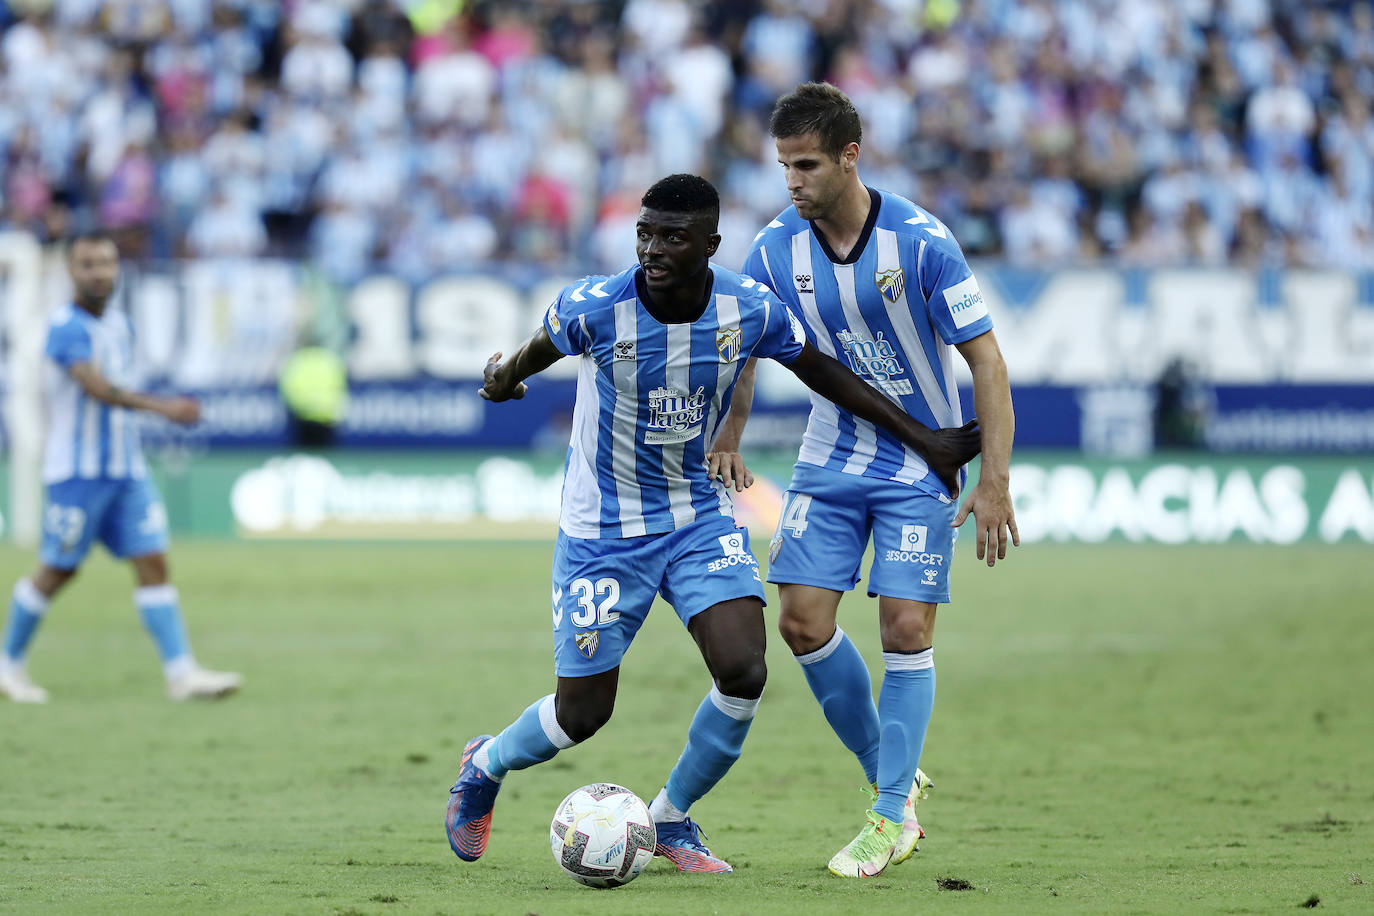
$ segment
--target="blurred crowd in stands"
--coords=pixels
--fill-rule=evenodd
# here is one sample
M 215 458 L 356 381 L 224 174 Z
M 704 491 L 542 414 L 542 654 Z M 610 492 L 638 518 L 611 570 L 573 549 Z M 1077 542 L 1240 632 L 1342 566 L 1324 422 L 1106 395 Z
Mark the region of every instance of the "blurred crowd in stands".
M 804 79 L 828 79 L 852 95 L 865 121 L 860 173 L 868 183 L 915 198 L 951 227 L 968 253 L 1028 266 L 1100 264 L 1374 267 L 1374 15 L 1370 3 L 1303 0 L 631 0 L 598 3 L 573 0 L 0 0 L 0 227 L 25 228 L 48 240 L 94 224 L 118 231 L 128 254 L 142 258 L 269 256 L 309 257 L 329 279 L 347 284 L 380 270 L 416 280 L 495 262 L 518 268 L 612 269 L 633 257 L 632 224 L 642 190 L 669 171 L 694 171 L 712 178 L 724 192 L 722 263 L 737 267 L 755 232 L 788 203 L 766 124 L 772 102 Z

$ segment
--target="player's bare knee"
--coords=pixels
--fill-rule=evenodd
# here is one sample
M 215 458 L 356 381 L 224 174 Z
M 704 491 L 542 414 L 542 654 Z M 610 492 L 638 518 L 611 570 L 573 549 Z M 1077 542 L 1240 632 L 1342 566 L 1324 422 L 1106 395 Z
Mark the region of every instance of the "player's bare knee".
M 726 696 L 744 699 L 755 699 L 761 696 L 767 679 L 767 667 L 763 657 L 759 657 L 727 665 L 716 673 L 715 683 L 718 690 Z
M 880 600 L 880 631 L 881 645 L 885 651 L 909 652 L 923 650 L 933 644 L 937 604 L 884 598 Z
M 794 655 L 802 655 L 812 652 L 826 644 L 834 634 L 835 624 L 833 620 L 826 620 L 797 615 L 789 615 L 785 612 L 779 616 L 778 625 L 779 633 Z
M 557 711 L 557 722 L 567 736 L 576 743 L 584 742 L 591 737 L 610 720 L 614 705 L 597 702 L 570 702 L 559 704 Z
M 29 578 L 35 589 L 45 597 L 51 599 L 60 591 L 75 577 L 77 569 L 65 570 L 47 566 L 39 566 L 41 567 Z
M 167 584 L 168 580 L 168 566 L 165 554 L 153 554 L 133 558 L 131 561 L 139 587 L 157 586 Z

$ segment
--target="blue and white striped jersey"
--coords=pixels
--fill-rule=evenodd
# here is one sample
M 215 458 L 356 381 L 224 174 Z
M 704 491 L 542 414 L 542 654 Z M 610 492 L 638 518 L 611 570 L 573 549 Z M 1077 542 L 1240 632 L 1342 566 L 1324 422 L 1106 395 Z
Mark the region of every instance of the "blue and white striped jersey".
M 141 478 L 147 474 L 135 412 L 125 408 L 113 407 L 88 396 L 67 372 L 72 365 L 89 361 L 114 385 L 125 388 L 133 386 L 132 343 L 130 326 L 123 312 L 108 307 L 100 318 L 71 303 L 52 315 L 46 343 L 46 392 L 49 415 L 42 477 L 46 484 L 73 478 Z
M 590 277 L 565 288 L 546 312 L 543 327 L 562 353 L 581 357 L 571 437 L 564 478 L 560 526 L 566 535 L 579 538 L 626 538 L 673 531 L 707 515 L 734 516 L 727 488 L 707 477 L 707 453 L 727 412 L 738 377 L 749 357 L 769 357 L 789 364 L 800 354 L 805 338 L 801 325 L 764 285 L 712 264 L 712 283 L 700 317 L 689 323 L 662 323 L 644 306 L 637 288 L 638 266 L 611 277 Z
M 955 239 L 945 226 L 921 208 L 896 194 L 868 189 L 875 205 L 854 250 L 842 262 L 792 206 L 757 234 L 746 260 L 743 272 L 769 286 L 803 320 L 809 337 L 821 351 L 846 363 L 860 377 L 903 407 L 909 415 L 931 428 L 960 426 L 964 420 L 954 376 L 954 346 L 993 328 L 984 299 Z M 874 478 L 906 482 L 948 501 L 948 491 L 919 456 L 893 436 L 813 393 L 810 415 L 798 462 Z

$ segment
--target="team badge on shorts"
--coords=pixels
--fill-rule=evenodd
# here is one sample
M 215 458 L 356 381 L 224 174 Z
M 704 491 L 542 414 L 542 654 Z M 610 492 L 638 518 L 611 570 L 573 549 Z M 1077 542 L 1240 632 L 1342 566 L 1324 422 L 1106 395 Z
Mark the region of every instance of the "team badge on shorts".
M 770 564 L 776 562 L 783 545 L 783 536 L 779 533 L 774 535 L 770 542 L 768 556 Z
M 599 632 L 595 630 L 579 632 L 574 634 L 574 640 L 577 648 L 580 654 L 589 659 L 593 657 L 599 645 Z
M 902 268 L 897 268 L 876 273 L 875 280 L 877 286 L 882 295 L 890 301 L 895 303 L 903 295 L 905 280 Z

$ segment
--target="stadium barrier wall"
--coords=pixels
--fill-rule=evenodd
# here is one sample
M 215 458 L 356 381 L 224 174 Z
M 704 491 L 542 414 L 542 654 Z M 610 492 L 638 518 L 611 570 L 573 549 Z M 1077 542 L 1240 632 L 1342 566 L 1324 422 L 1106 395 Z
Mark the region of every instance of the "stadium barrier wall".
M 518 456 L 477 453 L 446 454 L 338 451 L 324 454 L 214 453 L 189 460 L 187 455 L 164 454 L 155 465 L 175 535 L 238 538 L 548 539 L 556 528 L 563 461 L 557 454 L 535 453 Z M 1010 477 L 1023 542 L 1122 542 L 1184 544 L 1239 542 L 1289 544 L 1300 542 L 1374 544 L 1374 458 L 1295 456 L 1288 460 L 1172 455 L 1123 460 L 1087 459 L 1078 454 L 1029 452 L 1016 455 Z M 760 454 L 749 459 L 759 482 L 736 498 L 740 519 L 762 535 L 774 529 L 791 469 L 791 456 Z

